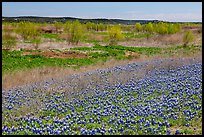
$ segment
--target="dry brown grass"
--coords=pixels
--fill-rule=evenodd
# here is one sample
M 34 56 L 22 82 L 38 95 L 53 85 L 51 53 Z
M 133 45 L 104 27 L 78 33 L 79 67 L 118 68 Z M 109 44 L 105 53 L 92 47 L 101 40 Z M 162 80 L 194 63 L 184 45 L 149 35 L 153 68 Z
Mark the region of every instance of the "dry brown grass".
M 201 52 L 197 54 L 195 54 L 183 55 L 179 56 L 175 54 L 173 57 L 173 55 L 169 56 L 165 56 L 165 57 L 161 55 L 150 56 L 140 55 L 139 57 L 130 59 L 131 60 L 117 60 L 111 59 L 106 62 L 100 62 L 95 65 L 86 66 L 82 67 L 79 69 L 68 68 L 52 67 L 45 67 L 28 70 L 19 71 L 14 73 L 2 75 L 2 86 L 4 89 L 8 89 L 14 87 L 32 83 L 44 80 L 51 78 L 60 78 L 66 75 L 74 74 L 78 74 L 80 73 L 98 69 L 101 69 L 113 67 L 119 65 L 123 65 L 135 62 L 141 62 L 147 60 L 155 60 L 163 58 L 170 58 L 168 57 L 175 58 L 181 58 L 179 57 L 187 58 L 202 57 L 202 52 Z M 150 65 L 149 71 L 152 67 Z
M 87 40 L 91 40 L 102 41 L 105 39 L 105 36 L 97 34 L 88 34 L 87 36 Z
M 142 47 L 169 47 L 173 45 L 182 45 L 183 43 L 183 36 L 185 32 L 183 31 L 180 32 L 175 34 L 161 35 L 156 35 L 152 37 L 147 40 L 146 38 L 141 39 L 134 39 L 126 41 L 123 41 L 119 42 L 119 45 L 129 46 Z M 193 30 L 193 33 L 195 38 L 193 44 L 200 45 L 202 45 L 202 33 L 198 33 L 198 32 L 197 28 L 196 30 Z
M 155 41 L 159 41 L 160 43 L 164 45 L 168 45 L 181 44 L 182 43 L 183 33 L 175 33 L 177 34 L 165 35 L 159 35 L 153 38 Z
M 59 78 L 65 76 L 65 75 L 76 74 L 84 72 L 93 70 L 106 68 L 113 67 L 117 65 L 121 65 L 130 63 L 132 62 L 145 60 L 146 58 L 143 57 L 142 59 L 142 57 L 138 59 L 126 60 L 116 60 L 112 59 L 104 63 L 102 61 L 100 64 L 100 62 L 96 65 L 85 66 L 80 68 L 80 69 L 67 68 L 53 67 L 46 67 L 38 68 L 27 70 L 19 71 L 14 73 L 6 74 L 2 76 L 2 86 L 4 89 L 8 89 L 13 87 L 40 81 L 45 80 L 51 78 Z

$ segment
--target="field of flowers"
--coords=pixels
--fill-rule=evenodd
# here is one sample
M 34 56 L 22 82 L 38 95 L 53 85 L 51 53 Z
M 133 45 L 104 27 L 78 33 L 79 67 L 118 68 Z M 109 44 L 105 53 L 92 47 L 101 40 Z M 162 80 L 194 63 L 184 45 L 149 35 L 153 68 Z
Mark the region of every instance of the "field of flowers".
M 119 135 L 132 134 L 139 135 L 146 134 L 150 135 L 167 134 L 202 134 L 202 63 L 199 61 L 191 60 L 186 63 L 185 59 L 164 59 L 162 60 L 139 62 L 126 65 L 92 71 L 84 73 L 67 76 L 57 79 L 51 79 L 31 85 L 27 85 L 10 89 L 6 91 L 2 91 L 2 134 L 40 134 L 50 135 L 54 134 L 59 135 L 76 134 L 93 135 L 102 134 Z

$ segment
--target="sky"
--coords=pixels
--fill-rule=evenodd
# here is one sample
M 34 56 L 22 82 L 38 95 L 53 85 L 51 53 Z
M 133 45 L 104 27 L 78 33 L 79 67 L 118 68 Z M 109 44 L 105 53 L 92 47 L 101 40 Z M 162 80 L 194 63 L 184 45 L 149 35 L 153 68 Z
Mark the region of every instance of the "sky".
M 89 19 L 99 18 L 118 19 L 144 20 L 153 20 L 151 19 L 167 21 L 184 22 L 202 22 L 202 2 L 2 2 L 2 16 L 10 17 L 25 16 L 61 17 L 73 17 Z

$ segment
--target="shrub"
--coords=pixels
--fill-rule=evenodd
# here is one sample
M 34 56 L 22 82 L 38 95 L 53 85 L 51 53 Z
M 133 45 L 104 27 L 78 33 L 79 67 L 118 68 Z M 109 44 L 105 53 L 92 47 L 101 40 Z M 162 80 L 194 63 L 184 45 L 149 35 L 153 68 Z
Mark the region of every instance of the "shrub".
M 23 39 L 24 41 L 28 41 L 34 45 L 37 50 L 39 43 L 40 45 L 41 40 L 39 28 L 39 24 L 37 24 L 29 22 L 20 22 L 17 27 L 16 29 L 16 33 L 19 34 L 20 34 L 20 35 Z
M 115 25 L 113 26 L 108 28 L 109 41 L 110 43 L 108 44 L 112 45 L 117 44 L 118 41 L 123 39 L 124 37 L 122 33 L 121 29 L 119 25 Z
M 135 26 L 136 31 L 139 32 L 142 30 L 142 25 L 140 23 L 136 23 Z
M 66 39 L 68 42 L 74 43 L 78 44 L 78 43 L 81 39 L 82 38 L 84 33 L 84 29 L 81 23 L 77 20 L 71 23 L 70 22 L 66 23 L 65 27 Z
M 193 31 L 186 31 L 183 37 L 184 46 L 183 44 L 184 48 L 185 47 L 191 42 L 193 42 L 194 38 L 194 36 L 192 32 Z
M 157 33 L 162 34 L 160 35 L 168 34 L 168 26 L 164 23 L 159 23 L 157 26 Z
M 151 22 L 145 25 L 145 30 L 150 33 L 153 33 L 154 29 L 152 23 Z

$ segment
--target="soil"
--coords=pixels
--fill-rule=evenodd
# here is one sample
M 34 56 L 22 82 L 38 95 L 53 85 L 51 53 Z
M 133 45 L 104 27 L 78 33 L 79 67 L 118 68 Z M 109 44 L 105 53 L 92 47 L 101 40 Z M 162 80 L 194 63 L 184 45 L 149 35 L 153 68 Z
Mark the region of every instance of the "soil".
M 95 45 L 91 43 L 87 43 L 79 42 L 78 45 L 74 44 L 70 44 L 72 43 L 68 44 L 67 42 L 59 42 L 49 41 L 51 42 L 45 41 L 47 42 L 44 42 L 40 44 L 39 43 L 38 49 L 42 50 L 53 49 L 60 49 L 60 50 L 73 48 L 76 47 L 91 47 Z M 16 48 L 15 46 L 14 50 L 27 49 L 34 49 L 34 45 L 30 43 L 17 43 Z
M 78 53 L 73 51 L 69 51 L 61 52 L 57 53 L 52 51 L 35 52 L 27 52 L 27 51 L 22 54 L 24 55 L 43 55 L 44 57 L 51 58 L 88 58 L 89 56 L 83 53 Z

